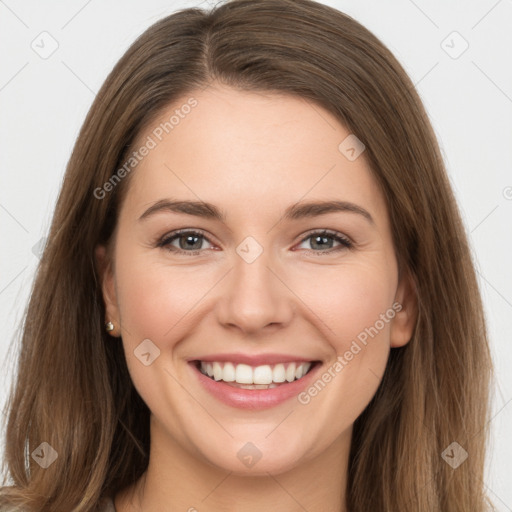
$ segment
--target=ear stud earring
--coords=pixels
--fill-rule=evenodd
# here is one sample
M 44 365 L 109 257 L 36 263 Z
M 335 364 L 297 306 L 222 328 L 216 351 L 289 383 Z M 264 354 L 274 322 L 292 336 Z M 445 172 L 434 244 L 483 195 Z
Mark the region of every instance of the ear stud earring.
M 105 330 L 108 332 L 110 332 L 114 330 L 114 328 L 115 328 L 113 323 L 109 321 L 105 325 Z

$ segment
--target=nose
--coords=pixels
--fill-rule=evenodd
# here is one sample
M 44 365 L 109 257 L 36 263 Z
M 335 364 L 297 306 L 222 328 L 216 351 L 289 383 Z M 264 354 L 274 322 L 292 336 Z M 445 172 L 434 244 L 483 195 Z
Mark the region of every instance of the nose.
M 268 251 L 263 251 L 254 261 L 248 262 L 242 257 L 235 255 L 233 268 L 226 277 L 224 285 L 216 307 L 218 322 L 228 329 L 238 330 L 245 335 L 256 335 L 261 332 L 269 332 L 287 326 L 291 322 L 294 312 L 293 299 L 294 295 L 286 285 L 286 279 L 279 270 L 279 265 L 272 261 Z

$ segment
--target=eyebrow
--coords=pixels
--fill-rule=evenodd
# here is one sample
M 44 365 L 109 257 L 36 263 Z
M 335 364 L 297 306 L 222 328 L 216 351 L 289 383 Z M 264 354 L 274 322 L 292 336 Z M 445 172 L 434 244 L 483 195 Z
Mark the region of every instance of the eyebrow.
M 305 218 L 309 218 L 336 212 L 345 212 L 357 214 L 363 216 L 370 224 L 375 224 L 374 220 L 369 212 L 360 206 L 346 201 L 331 200 L 329 201 L 321 201 L 299 202 L 288 207 L 285 211 L 283 217 L 286 220 L 297 220 Z M 226 223 L 226 214 L 213 204 L 201 201 L 181 200 L 163 199 L 158 201 L 151 206 L 140 216 L 139 220 L 143 220 L 158 212 L 166 211 L 170 212 L 179 213 L 220 221 Z

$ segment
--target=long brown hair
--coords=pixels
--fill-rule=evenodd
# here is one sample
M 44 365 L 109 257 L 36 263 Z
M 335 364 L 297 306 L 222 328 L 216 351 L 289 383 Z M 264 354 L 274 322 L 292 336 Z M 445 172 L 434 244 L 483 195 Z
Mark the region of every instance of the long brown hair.
M 23 324 L 16 379 L 7 406 L 5 478 L 11 485 L 2 488 L 3 503 L 24 504 L 29 511 L 92 511 L 100 497 L 122 489 L 138 479 L 148 466 L 149 440 L 149 410 L 132 385 L 121 344 L 112 342 L 104 330 L 104 305 L 93 258 L 96 245 L 110 241 L 122 199 L 130 180 L 128 175 L 99 200 L 97 192 L 125 162 L 140 131 L 174 100 L 216 81 L 241 90 L 278 92 L 298 96 L 331 112 L 366 145 L 365 156 L 385 196 L 391 220 L 393 238 L 400 267 L 412 273 L 418 296 L 418 318 L 412 340 L 402 348 L 392 348 L 385 374 L 374 398 L 354 424 L 347 488 L 347 507 L 351 512 L 470 511 L 481 512 L 491 506 L 484 493 L 483 477 L 492 369 L 482 305 L 468 243 L 432 127 L 413 84 L 393 55 L 375 36 L 348 15 L 310 0 L 236 0 L 223 3 L 208 12 L 195 8 L 181 10 L 155 23 L 134 42 L 107 77 L 87 116 L 71 155 Z M 45 441 L 58 453 L 58 461 L 43 470 L 31 455 Z M 468 458 L 456 469 L 442 456 L 454 441 L 468 454 Z

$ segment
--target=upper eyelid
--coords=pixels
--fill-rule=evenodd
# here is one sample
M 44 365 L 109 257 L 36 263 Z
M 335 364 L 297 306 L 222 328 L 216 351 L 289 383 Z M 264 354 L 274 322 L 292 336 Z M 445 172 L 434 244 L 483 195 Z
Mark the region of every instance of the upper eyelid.
M 200 235 L 211 243 L 213 243 L 208 235 L 199 228 L 192 228 L 188 229 L 182 229 L 171 232 L 166 234 L 160 238 L 160 242 L 164 243 L 172 240 L 182 235 L 188 234 L 190 233 Z

